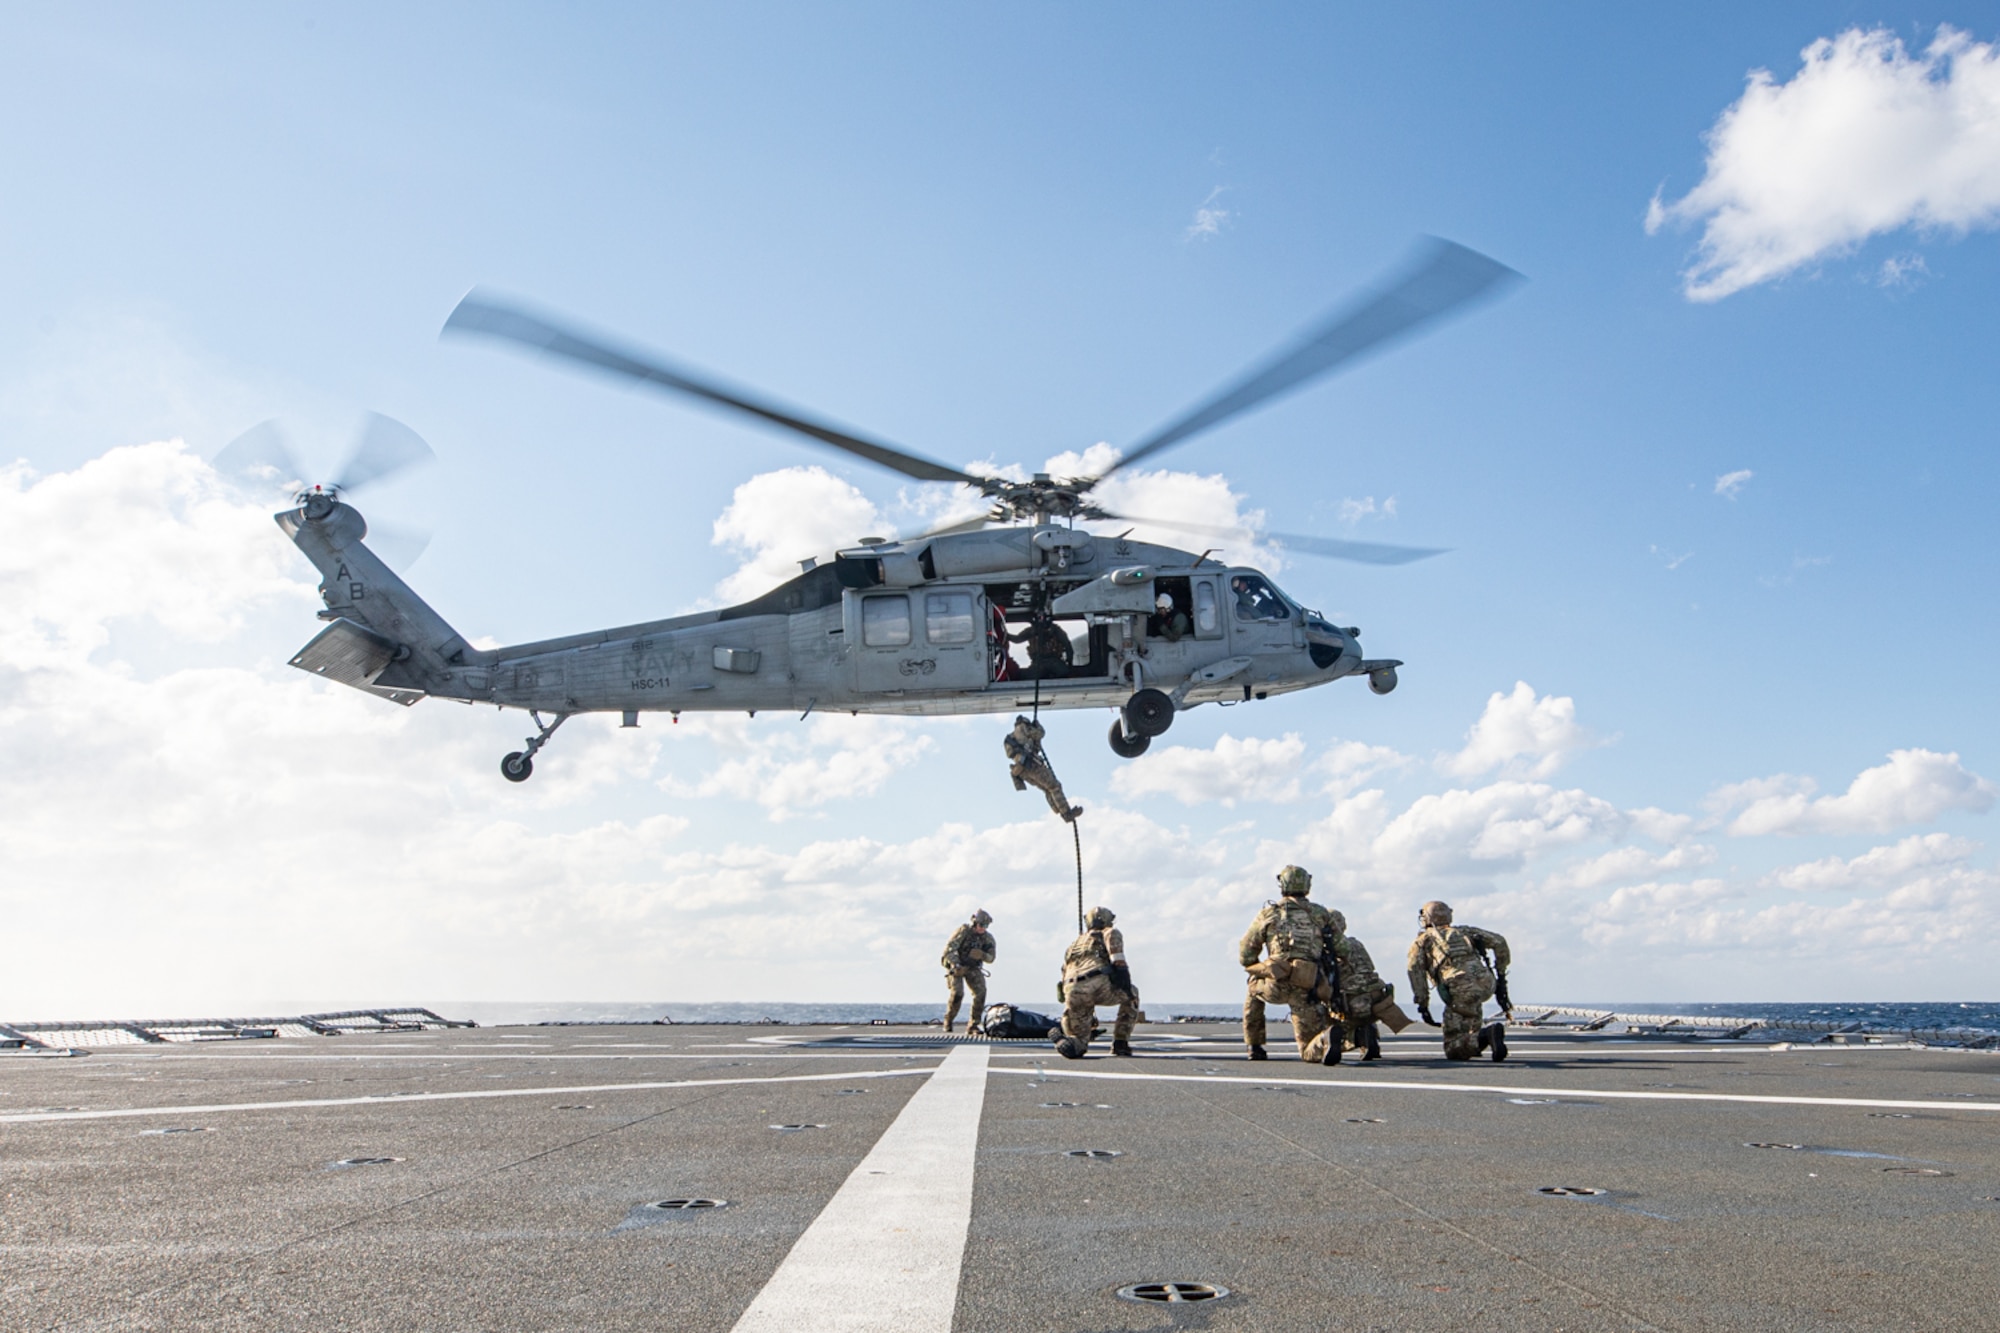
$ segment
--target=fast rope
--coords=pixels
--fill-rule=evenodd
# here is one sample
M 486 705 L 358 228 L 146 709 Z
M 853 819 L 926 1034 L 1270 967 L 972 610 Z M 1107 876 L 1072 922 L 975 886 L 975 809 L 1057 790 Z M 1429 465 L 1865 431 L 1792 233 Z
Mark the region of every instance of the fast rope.
M 1076 867 L 1077 897 L 1077 929 L 1080 936 L 1085 930 L 1083 871 L 1078 820 L 1072 818 L 1067 821 L 1072 830 Z M 1032 708 L 1032 720 L 1039 724 L 1040 689 L 1042 674 L 1038 668 L 1035 675 Z M 1053 776 L 1054 771 L 1044 748 L 1043 759 Z
M 1071 819 L 1070 826 L 1072 830 L 1076 861 L 1077 879 L 1077 915 L 1079 936 L 1083 933 L 1085 928 L 1083 882 L 1083 870 L 1081 856 L 1079 821 Z

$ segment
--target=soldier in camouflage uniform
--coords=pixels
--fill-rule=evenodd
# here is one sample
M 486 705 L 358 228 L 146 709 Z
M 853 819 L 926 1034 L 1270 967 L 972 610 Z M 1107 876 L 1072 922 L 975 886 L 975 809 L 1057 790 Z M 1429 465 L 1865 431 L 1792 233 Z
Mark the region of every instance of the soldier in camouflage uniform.
M 952 1029 L 966 989 L 971 989 L 972 1001 L 966 1035 L 973 1035 L 977 1030 L 986 1006 L 986 978 L 982 965 L 996 958 L 996 946 L 993 935 L 986 929 L 993 919 L 983 909 L 975 912 L 968 923 L 958 927 L 950 937 L 941 959 L 947 977 L 948 1005 L 944 1026 L 946 1033 Z
M 1339 1037 L 1347 1050 L 1363 1050 L 1363 1060 L 1376 1060 L 1382 1058 L 1375 1009 L 1384 1002 L 1393 1000 L 1393 985 L 1382 980 L 1362 942 L 1346 933 L 1346 918 L 1338 910 L 1331 910 L 1330 915 L 1334 936 L 1333 954 L 1343 999 L 1341 1019 L 1327 1035 L 1327 1041 Z M 1306 1053 L 1309 1060 L 1324 1053 L 1316 1044 Z
M 1394 998 L 1393 985 L 1381 979 L 1363 942 L 1343 932 L 1337 947 L 1337 957 L 1346 1005 L 1346 1042 L 1348 1049 L 1363 1049 L 1365 1061 L 1381 1059 L 1378 1023 L 1375 1014 L 1377 1006 Z
M 1443 1039 L 1447 1059 L 1468 1061 L 1489 1050 L 1497 1063 L 1508 1056 L 1502 1021 L 1482 1026 L 1484 1001 L 1498 996 L 1504 1010 L 1512 1010 L 1506 994 L 1506 972 L 1511 960 L 1508 945 L 1503 936 L 1474 927 L 1453 925 L 1453 911 L 1447 904 L 1433 900 L 1419 909 L 1423 929 L 1410 948 L 1408 958 L 1409 980 L 1422 1019 L 1435 1026 L 1429 1008 L 1429 989 L 1434 980 L 1444 1006 Z M 1493 957 L 1490 967 L 1484 955 L 1490 951 Z
M 1328 1029 L 1332 1021 L 1328 1006 L 1334 994 L 1330 972 L 1331 913 L 1306 899 L 1312 882 L 1309 873 L 1297 866 L 1286 866 L 1277 875 L 1282 897 L 1262 909 L 1239 944 L 1239 960 L 1250 976 L 1243 1012 L 1243 1030 L 1250 1060 L 1266 1060 L 1266 1003 L 1288 1005 L 1302 1060 L 1315 1038 Z M 1326 1065 L 1340 1062 L 1342 1046 L 1328 1041 L 1315 1051 Z
M 1042 791 L 1052 811 L 1066 822 L 1073 822 L 1083 812 L 1081 807 L 1070 805 L 1060 783 L 1048 762 L 1042 746 L 1046 732 L 1042 725 L 1023 715 L 1017 715 L 1014 726 L 1002 744 L 1010 763 L 1010 774 L 1017 792 L 1031 785 Z
M 1114 928 L 1115 914 L 1102 906 L 1093 908 L 1086 919 L 1086 930 L 1067 948 L 1063 966 L 1063 1035 L 1054 1042 L 1058 1052 L 1068 1059 L 1082 1059 L 1087 1052 L 1095 1021 L 1095 1009 L 1101 1005 L 1118 1005 L 1112 1050 L 1115 1056 L 1132 1056 L 1129 1039 L 1139 1015 L 1139 998 L 1124 956 L 1122 933 Z

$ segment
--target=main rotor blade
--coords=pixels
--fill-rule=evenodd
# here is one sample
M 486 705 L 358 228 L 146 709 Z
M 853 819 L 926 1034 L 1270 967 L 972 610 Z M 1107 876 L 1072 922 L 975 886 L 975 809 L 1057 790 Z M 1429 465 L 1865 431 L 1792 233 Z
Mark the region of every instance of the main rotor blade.
M 461 301 L 444 325 L 444 332 L 484 335 L 542 350 L 623 377 L 682 393 L 748 415 L 827 444 L 919 480 L 981 486 L 984 479 L 807 418 L 793 410 L 699 378 L 693 373 L 639 353 L 622 351 L 518 309 L 488 301 L 475 292 Z
M 1142 524 L 1201 535 L 1279 543 L 1287 550 L 1327 558 L 1377 565 L 1400 565 L 1447 553 L 1448 548 L 1425 548 L 1276 532 L 1259 532 L 1244 528 L 1234 528 L 1107 513 L 1100 515 L 1107 520 Z
M 991 520 L 988 514 L 983 513 L 971 518 L 954 521 L 913 535 L 896 539 L 899 543 L 910 545 L 927 541 L 940 537 L 974 532 L 983 529 Z
M 368 485 L 406 469 L 435 459 L 435 452 L 415 431 L 402 423 L 378 413 L 370 412 L 348 458 L 333 483 L 334 489 L 343 493 Z
M 258 424 L 231 441 L 211 461 L 211 466 L 220 474 L 266 484 L 292 486 L 304 483 L 304 472 L 286 440 L 276 418 Z
M 1429 237 L 1411 271 L 1307 334 L 1301 341 L 1134 447 L 1096 481 L 1296 388 L 1474 301 L 1520 275 L 1494 260 L 1450 241 Z

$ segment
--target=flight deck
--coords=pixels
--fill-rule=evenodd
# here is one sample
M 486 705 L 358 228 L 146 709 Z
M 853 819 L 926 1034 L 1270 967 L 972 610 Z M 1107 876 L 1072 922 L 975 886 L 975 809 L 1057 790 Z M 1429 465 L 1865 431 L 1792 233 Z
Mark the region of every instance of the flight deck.
M 123 1045 L 80 1055 L 0 1053 L 0 1325 L 9 1329 L 842 1330 L 1865 1330 L 2000 1328 L 2000 1056 L 1887 1044 L 1781 1044 L 1513 1029 L 1508 1063 L 1447 1064 L 1426 1028 L 1385 1040 L 1381 1062 L 1302 1065 L 1277 1024 L 1269 1062 L 1249 1063 L 1231 1024 L 1142 1026 L 1135 1058 L 1063 1061 L 1044 1043 L 952 1039 L 917 1027 L 547 1026 Z

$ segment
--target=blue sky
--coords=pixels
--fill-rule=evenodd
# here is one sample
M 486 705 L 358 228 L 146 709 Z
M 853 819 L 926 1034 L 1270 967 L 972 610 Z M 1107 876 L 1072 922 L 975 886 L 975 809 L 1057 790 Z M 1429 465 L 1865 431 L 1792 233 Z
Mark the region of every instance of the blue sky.
M 1006 982 L 1039 996 L 1048 989 L 1031 962 L 1060 945 L 1065 845 L 1015 801 L 999 767 L 998 720 L 842 732 L 761 716 L 753 726 L 563 735 L 531 791 L 491 772 L 515 720 L 431 703 L 408 715 L 287 678 L 282 661 L 312 631 L 310 579 L 259 508 L 216 491 L 195 461 L 266 416 L 294 421 L 325 461 L 364 408 L 407 421 L 434 444 L 441 464 L 367 497 L 379 518 L 433 527 L 410 576 L 466 634 L 510 641 L 669 614 L 793 553 L 716 542 L 739 486 L 779 474 L 761 494 L 823 513 L 831 499 L 899 516 L 899 479 L 679 405 L 479 346 L 439 342 L 451 305 L 476 283 L 529 299 L 947 461 L 1038 465 L 1140 436 L 1391 265 L 1425 232 L 1473 246 L 1530 281 L 1492 307 L 1162 458 L 1161 486 L 1222 477 L 1268 528 L 1452 547 L 1425 565 L 1385 570 L 1288 559 L 1279 581 L 1406 661 L 1402 690 L 1387 700 L 1355 685 L 1236 712 L 1189 713 L 1170 738 L 1185 752 L 1140 779 L 1119 769 L 1095 713 L 1056 718 L 1051 751 L 1085 804 L 1099 808 L 1105 892 L 1133 923 L 1153 919 L 1161 998 L 1224 1000 L 1236 985 L 1226 946 L 1267 891 L 1273 856 L 1324 855 L 1379 958 L 1431 889 L 1546 959 L 1516 993 L 1575 998 L 1926 998 L 1965 990 L 1938 966 L 1970 957 L 1992 924 L 1994 311 L 2000 309 L 1999 164 L 1935 145 L 1870 101 L 1869 74 L 1890 60 L 1937 97 L 1982 101 L 2000 7 L 1243 11 L 1147 6 L 17 8 L 0 17 L 0 456 L 23 462 L 10 569 L 42 581 L 0 583 L 19 658 L 0 705 L 23 728 L 5 911 L 51 930 L 82 901 L 117 922 L 99 960 L 58 958 L 0 983 L 0 1011 L 96 1010 L 98 996 L 138 1003 L 369 998 L 724 998 L 756 952 L 743 942 L 774 909 L 799 911 L 825 951 L 759 998 L 927 998 L 936 934 L 987 894 L 1009 895 L 1016 944 Z M 1777 833 L 1731 832 L 1733 786 L 1786 775 L 1839 794 L 1896 752 L 1957 756 L 1900 821 L 1827 809 Z M 1490 817 L 1449 872 L 1401 860 L 1354 802 L 1378 790 L 1383 820 L 1463 800 L 1539 802 L 1542 842 L 1500 855 Z M 1715 218 L 1748 213 L 1764 252 L 1803 245 L 1805 257 L 1715 299 L 1689 299 Z M 1781 94 L 1767 123 L 1798 137 L 1718 134 L 1748 75 L 1768 69 Z M 315 750 L 233 810 L 223 792 L 272 759 L 273 738 L 312 736 Z M 1607 816 L 1572 840 L 1547 811 L 1563 792 L 1688 825 Z M 1904 47 L 1827 59 L 1809 81 L 1801 51 L 1840 34 L 1881 30 Z M 351 901 L 397 944 L 311 925 L 327 901 Z M 1336 748 L 1399 756 L 1344 790 Z M 344 857 L 434 869 L 364 888 Z M 1629 850 L 1658 833 L 1639 860 L 1563 877 L 1574 858 Z M 1793 868 L 1946 838 L 1819 878 Z M 1145 860 L 1165 848 L 1212 858 L 1180 875 Z M 1922 66 L 1942 23 L 1971 51 Z M 1013 865 L 990 890 L 958 857 Z

